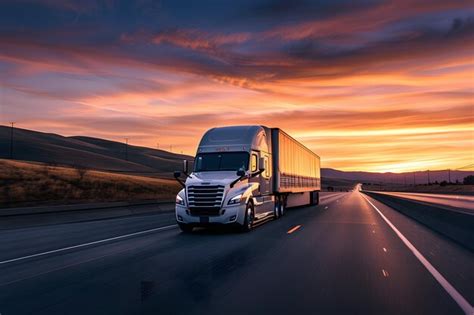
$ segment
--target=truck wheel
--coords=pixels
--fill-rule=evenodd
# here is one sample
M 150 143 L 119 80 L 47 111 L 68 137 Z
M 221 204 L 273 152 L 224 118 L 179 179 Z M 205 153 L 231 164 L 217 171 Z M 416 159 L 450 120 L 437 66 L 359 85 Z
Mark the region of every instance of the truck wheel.
M 179 223 L 178 224 L 179 227 L 183 233 L 191 233 L 193 230 L 193 226 L 187 224 Z
M 279 218 L 280 216 L 280 197 L 276 197 L 275 199 L 274 210 L 274 218 L 275 220 Z
M 280 200 L 279 213 L 279 217 L 281 217 L 285 214 L 286 202 L 285 197 L 281 197 Z
M 318 205 L 319 203 L 319 192 L 315 192 L 314 195 L 315 193 L 314 200 L 314 205 Z
M 253 226 L 255 212 L 254 214 L 254 206 L 252 202 L 250 201 L 249 201 L 246 206 L 245 214 L 244 219 L 244 223 L 242 227 L 243 232 L 247 232 L 251 230 Z

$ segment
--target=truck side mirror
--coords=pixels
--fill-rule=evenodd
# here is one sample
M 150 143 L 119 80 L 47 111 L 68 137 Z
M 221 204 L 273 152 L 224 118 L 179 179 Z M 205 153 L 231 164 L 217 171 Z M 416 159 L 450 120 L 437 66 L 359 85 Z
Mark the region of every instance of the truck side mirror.
M 259 160 L 259 169 L 261 172 L 265 171 L 265 160 L 262 156 Z
M 183 160 L 183 173 L 187 174 L 188 172 L 188 162 L 187 160 Z
M 236 173 L 237 176 L 241 177 L 245 176 L 246 172 L 245 174 L 245 170 L 241 169 L 239 169 Z

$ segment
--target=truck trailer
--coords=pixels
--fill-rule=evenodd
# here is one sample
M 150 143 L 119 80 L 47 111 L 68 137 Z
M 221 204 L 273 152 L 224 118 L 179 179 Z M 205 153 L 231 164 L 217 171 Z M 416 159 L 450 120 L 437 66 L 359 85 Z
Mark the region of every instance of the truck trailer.
M 188 161 L 184 161 L 183 172 L 174 172 L 174 176 L 183 187 L 176 197 L 176 221 L 183 232 L 191 232 L 194 227 L 216 225 L 236 225 L 247 232 L 258 222 L 272 218 L 277 219 L 283 216 L 288 207 L 318 204 L 321 187 L 320 164 L 320 157 L 280 129 L 256 125 L 250 126 L 237 126 L 213 128 L 206 132 L 199 143 L 192 172 L 188 172 Z

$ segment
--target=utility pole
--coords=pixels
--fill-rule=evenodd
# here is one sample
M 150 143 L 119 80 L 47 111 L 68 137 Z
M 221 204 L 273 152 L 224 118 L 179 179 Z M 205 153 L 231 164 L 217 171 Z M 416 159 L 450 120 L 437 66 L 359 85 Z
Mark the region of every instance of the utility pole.
M 13 138 L 14 126 L 15 122 L 10 122 L 11 126 L 10 141 L 10 159 L 13 159 Z
M 125 160 L 128 161 L 128 140 L 130 139 L 126 138 L 125 139 Z
M 427 170 L 428 180 L 428 185 L 430 185 L 431 184 L 430 179 L 430 172 L 431 171 Z

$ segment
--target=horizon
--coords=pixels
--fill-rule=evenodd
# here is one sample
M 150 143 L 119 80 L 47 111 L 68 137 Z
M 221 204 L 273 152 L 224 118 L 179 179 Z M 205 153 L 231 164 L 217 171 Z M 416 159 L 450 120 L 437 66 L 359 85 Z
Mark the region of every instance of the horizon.
M 323 167 L 346 171 L 386 172 L 399 173 L 437 169 L 441 170 L 462 168 L 473 163 L 474 91 L 474 7 L 470 1 L 368 2 L 355 3 L 343 1 L 291 5 L 285 1 L 270 2 L 262 0 L 227 4 L 208 0 L 197 4 L 182 2 L 91 2 L 25 1 L 21 5 L 6 0 L 0 4 L 1 69 L 0 118 L 1 123 L 17 122 L 15 127 L 68 136 L 82 135 L 121 142 L 127 137 L 131 145 L 168 148 L 193 156 L 200 138 L 207 129 L 218 126 L 258 124 L 281 128 L 322 157 Z
M 361 172 L 377 174 L 389 174 L 400 175 L 414 173 L 419 173 L 434 172 L 432 173 L 449 171 L 454 172 L 465 172 L 472 173 L 474 170 L 474 164 L 469 164 L 464 167 L 449 169 L 432 169 L 416 170 L 401 172 L 389 172 L 391 171 L 383 172 L 378 172 L 359 170 L 355 170 L 347 171 L 330 167 L 322 167 L 322 169 L 328 169 L 336 171 L 345 172 Z M 166 148 L 157 148 L 151 147 L 144 145 L 136 145 L 132 143 L 128 143 L 127 145 L 133 147 L 133 146 L 162 151 L 170 153 L 177 155 L 187 155 L 193 158 L 195 154 L 185 154 L 180 152 L 167 150 Z M 122 141 L 117 141 L 112 139 L 108 139 L 88 136 L 89 135 L 63 135 L 56 133 L 52 133 L 52 134 L 67 138 L 76 137 L 84 137 L 108 141 L 126 144 Z M 38 130 L 27 129 L 15 126 L 14 129 L 18 129 L 23 130 L 34 132 L 49 134 L 49 133 Z M 0 124 L 0 127 L 11 128 L 11 126 Z

